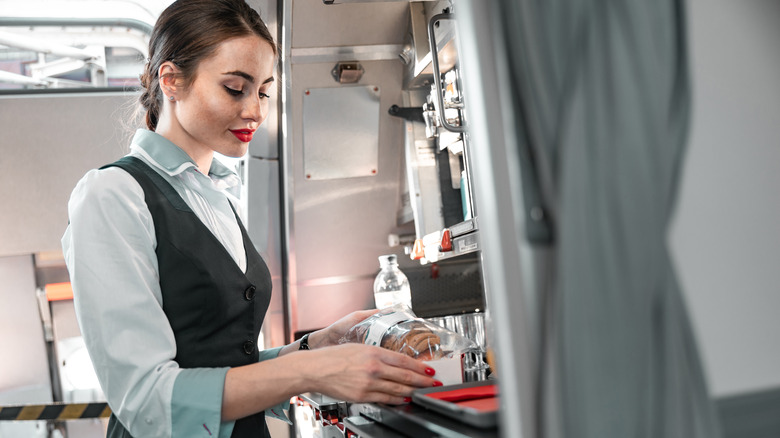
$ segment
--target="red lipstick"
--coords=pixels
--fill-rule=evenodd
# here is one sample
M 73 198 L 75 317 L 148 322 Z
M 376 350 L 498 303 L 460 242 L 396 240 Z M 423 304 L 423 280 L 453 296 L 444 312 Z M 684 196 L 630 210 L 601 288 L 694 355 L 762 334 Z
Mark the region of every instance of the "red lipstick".
M 250 142 L 256 129 L 238 129 L 229 131 L 241 141 L 245 143 Z

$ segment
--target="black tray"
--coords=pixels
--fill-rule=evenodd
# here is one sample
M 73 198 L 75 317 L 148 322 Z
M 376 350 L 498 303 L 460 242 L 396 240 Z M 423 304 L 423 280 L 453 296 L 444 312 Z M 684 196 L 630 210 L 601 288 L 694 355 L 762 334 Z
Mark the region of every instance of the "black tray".
M 415 390 L 412 395 L 412 401 L 417 404 L 428 408 L 448 417 L 455 419 L 476 427 L 485 428 L 496 427 L 498 420 L 497 409 L 489 411 L 482 411 L 452 402 L 430 397 L 428 395 L 441 392 L 453 391 L 455 390 L 497 385 L 496 381 L 489 381 L 469 382 L 463 384 L 429 388 Z

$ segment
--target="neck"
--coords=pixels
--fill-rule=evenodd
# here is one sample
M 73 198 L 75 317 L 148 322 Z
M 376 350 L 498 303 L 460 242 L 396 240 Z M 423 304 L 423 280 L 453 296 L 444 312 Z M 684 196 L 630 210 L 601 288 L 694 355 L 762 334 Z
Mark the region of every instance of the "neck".
M 164 137 L 176 145 L 186 153 L 195 163 L 197 167 L 204 175 L 208 175 L 213 158 L 213 150 L 206 146 L 193 141 L 180 126 L 175 126 L 171 119 L 167 117 L 161 117 L 155 130 L 156 133 Z

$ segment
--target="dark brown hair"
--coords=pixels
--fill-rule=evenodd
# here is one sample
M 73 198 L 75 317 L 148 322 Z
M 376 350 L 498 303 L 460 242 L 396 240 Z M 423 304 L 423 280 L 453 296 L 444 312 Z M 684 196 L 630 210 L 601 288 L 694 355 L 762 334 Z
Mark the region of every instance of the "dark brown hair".
M 140 78 L 143 89 L 140 102 L 146 112 L 146 125 L 152 132 L 156 129 L 162 105 L 163 95 L 159 86 L 160 80 L 158 73 L 161 64 L 169 60 L 181 71 L 176 77 L 185 88 L 191 83 L 199 63 L 213 54 L 221 43 L 232 38 L 255 35 L 269 42 L 276 55 L 277 48 L 273 38 L 258 13 L 243 0 L 177 0 L 164 10 L 154 26 L 149 45 L 149 59 Z

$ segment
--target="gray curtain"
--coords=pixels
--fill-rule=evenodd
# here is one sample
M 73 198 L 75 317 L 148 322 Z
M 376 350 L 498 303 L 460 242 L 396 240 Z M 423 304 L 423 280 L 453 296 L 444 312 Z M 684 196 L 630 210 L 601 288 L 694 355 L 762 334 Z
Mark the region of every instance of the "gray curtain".
M 587 438 L 719 438 L 720 429 L 707 388 L 692 328 L 667 246 L 667 233 L 675 202 L 691 112 L 683 1 L 674 0 L 576 1 L 544 0 L 499 0 L 514 89 L 515 121 L 520 137 L 525 203 L 540 203 L 544 215 L 530 213 L 526 232 L 531 243 L 553 249 L 549 286 L 542 293 L 545 311 L 540 368 L 540 427 L 546 437 Z

